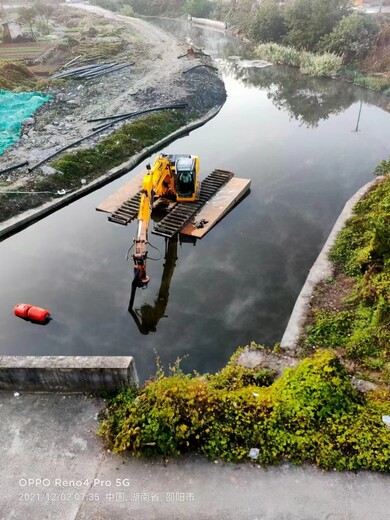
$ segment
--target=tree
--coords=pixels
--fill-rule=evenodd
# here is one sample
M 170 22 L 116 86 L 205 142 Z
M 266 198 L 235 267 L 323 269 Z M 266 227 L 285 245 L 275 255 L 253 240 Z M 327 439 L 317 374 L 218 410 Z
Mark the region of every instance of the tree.
M 299 48 L 304 48 L 309 50 L 313 50 L 322 36 L 331 32 L 335 26 L 344 15 L 348 13 L 348 0 L 294 0 L 291 4 L 286 7 L 285 17 L 288 30 L 288 35 L 285 42 Z
M 33 24 L 35 20 L 36 16 L 35 8 L 31 7 L 20 7 L 18 10 L 18 18 L 21 23 L 23 23 L 28 24 L 31 34 L 33 34 Z
M 284 17 L 284 12 L 279 3 L 278 0 L 265 0 L 260 6 L 250 28 L 250 37 L 257 42 L 280 42 L 285 35 L 287 30 Z
M 188 14 L 195 17 L 207 17 L 210 13 L 212 9 L 212 5 L 210 0 L 186 0 L 185 4 L 185 8 Z
M 136 13 L 143 15 L 160 15 L 173 13 L 178 14 L 182 13 L 185 0 L 127 0 L 126 3 L 130 5 Z
M 348 16 L 344 16 L 339 22 L 331 33 L 322 37 L 319 43 L 318 48 L 323 51 L 332 52 L 343 56 L 346 64 L 354 59 L 364 59 L 375 43 L 376 38 L 379 32 L 379 25 L 376 19 L 369 15 L 354 13 Z

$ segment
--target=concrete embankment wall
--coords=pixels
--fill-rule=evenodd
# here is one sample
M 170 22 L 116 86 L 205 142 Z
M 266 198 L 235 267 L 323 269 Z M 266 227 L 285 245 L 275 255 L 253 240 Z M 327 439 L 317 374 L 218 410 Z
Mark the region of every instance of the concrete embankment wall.
M 0 356 L 0 390 L 6 391 L 15 390 L 31 392 L 38 391 L 48 392 L 52 391 L 71 392 L 86 392 L 90 393 L 116 389 L 130 385 L 138 385 L 138 378 L 133 357 L 107 356 L 102 357 L 90 356 Z
M 209 19 L 199 18 L 192 17 L 190 21 L 193 23 L 213 27 L 219 29 L 226 29 L 227 27 L 226 23 L 224 22 Z
M 310 271 L 303 287 L 297 299 L 285 331 L 281 341 L 281 347 L 287 349 L 294 349 L 297 345 L 304 328 L 305 322 L 310 308 L 314 290 L 319 283 L 325 280 L 333 274 L 333 266 L 328 257 L 329 252 L 335 241 L 338 234 L 344 226 L 346 222 L 353 214 L 353 209 L 356 204 L 380 178 L 380 177 L 370 182 L 365 185 L 352 196 L 345 205 L 334 226 L 324 246 L 312 267 Z

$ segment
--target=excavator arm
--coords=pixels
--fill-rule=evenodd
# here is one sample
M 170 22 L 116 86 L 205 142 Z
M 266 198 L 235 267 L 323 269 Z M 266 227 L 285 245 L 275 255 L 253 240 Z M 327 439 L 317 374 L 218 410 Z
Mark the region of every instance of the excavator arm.
M 174 173 L 171 162 L 167 157 L 162 155 L 157 158 L 151 169 L 148 165 L 148 172 L 145 176 L 142 184 L 140 204 L 138 214 L 138 221 L 137 234 L 134 240 L 135 246 L 135 251 L 133 255 L 134 265 L 134 273 L 133 286 L 138 287 L 146 287 L 149 281 L 149 278 L 146 273 L 148 230 L 155 198 L 168 195 L 174 185 Z

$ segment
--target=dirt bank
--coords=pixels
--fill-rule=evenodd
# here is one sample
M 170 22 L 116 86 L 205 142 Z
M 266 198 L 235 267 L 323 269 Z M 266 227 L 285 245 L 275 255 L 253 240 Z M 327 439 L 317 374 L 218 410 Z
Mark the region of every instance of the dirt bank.
M 91 29 L 83 33 L 83 46 L 93 49 L 114 49 L 112 59 L 119 61 L 135 61 L 134 65 L 88 81 L 66 80 L 43 90 L 52 95 L 51 101 L 40 109 L 24 126 L 21 139 L 5 151 L 1 158 L 0 170 L 28 160 L 30 168 L 53 152 L 87 135 L 92 132 L 93 123 L 87 123 L 87 119 L 100 117 L 115 113 L 130 112 L 161 105 L 179 102 L 188 102 L 188 107 L 184 112 L 185 123 L 204 114 L 213 107 L 223 104 L 226 94 L 223 82 L 206 57 L 202 60 L 197 56 L 177 57 L 186 53 L 187 47 L 184 42 L 179 42 L 163 31 L 142 20 L 118 15 L 94 6 L 76 4 L 66 9 L 77 21 L 87 16 Z M 30 197 L 16 194 L 11 197 L 3 194 L 10 192 L 28 190 L 34 191 L 35 183 L 53 173 L 48 163 L 30 172 L 26 167 L 0 176 L 0 220 L 3 221 L 29 208 L 38 206 L 51 198 L 50 194 L 35 195 Z M 81 148 L 91 148 L 122 126 L 119 122 L 115 126 L 80 144 Z M 108 21 L 112 36 L 102 36 L 100 26 Z M 188 72 L 184 72 L 198 64 L 207 65 Z M 56 63 L 58 69 L 69 57 L 62 55 L 62 63 Z M 72 54 L 76 55 L 80 47 L 76 47 Z

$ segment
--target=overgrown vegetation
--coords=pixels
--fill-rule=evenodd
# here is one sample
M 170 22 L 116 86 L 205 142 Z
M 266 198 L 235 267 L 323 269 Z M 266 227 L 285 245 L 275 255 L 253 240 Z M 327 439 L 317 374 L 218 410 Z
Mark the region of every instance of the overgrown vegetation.
M 265 60 L 278 64 L 284 64 L 298 67 L 301 73 L 316 77 L 335 77 L 340 69 L 342 62 L 341 57 L 331 53 L 326 53 L 319 55 L 305 51 L 299 51 L 293 47 L 288 47 L 273 43 L 266 43 L 258 46 L 256 52 L 259 57 Z
M 315 311 L 315 322 L 308 329 L 307 343 L 319 347 L 341 348 L 347 356 L 367 368 L 381 371 L 381 380 L 390 385 L 390 176 L 387 176 L 374 187 L 355 207 L 355 214 L 340 233 L 330 254 L 331 259 L 339 269 L 355 280 L 354 289 L 345 301 L 345 309 L 333 312 L 320 310 Z M 377 173 L 385 174 L 390 172 L 390 161 L 382 161 L 377 169 Z
M 233 359 L 221 372 L 214 375 L 186 375 L 175 365 L 167 377 L 160 368 L 155 378 L 147 383 L 143 388 L 122 390 L 109 404 L 100 425 L 100 434 L 115 452 L 128 450 L 135 455 L 152 455 L 173 456 L 188 452 L 196 452 L 215 460 L 242 461 L 248 460 L 251 447 L 259 450 L 257 462 L 267 464 L 288 460 L 296 463 L 311 462 L 327 469 L 349 470 L 365 469 L 388 471 L 390 467 L 390 432 L 382 422 L 381 415 L 390 412 L 389 392 L 374 393 L 365 398 L 354 390 L 344 368 L 336 356 L 327 350 L 304 360 L 295 368 L 286 370 L 281 378 L 270 384 L 269 376 L 259 375 L 257 369 L 240 368 Z
M 123 126 L 119 130 L 101 141 L 95 148 L 87 149 L 80 149 L 74 152 L 64 154 L 53 165 L 59 172 L 37 182 L 35 186 L 36 191 L 64 189 L 76 189 L 81 187 L 80 180 L 84 179 L 88 182 L 100 176 L 107 170 L 120 164 L 137 153 L 178 129 L 185 123 L 185 116 L 179 111 L 172 111 L 150 115 L 134 122 Z

